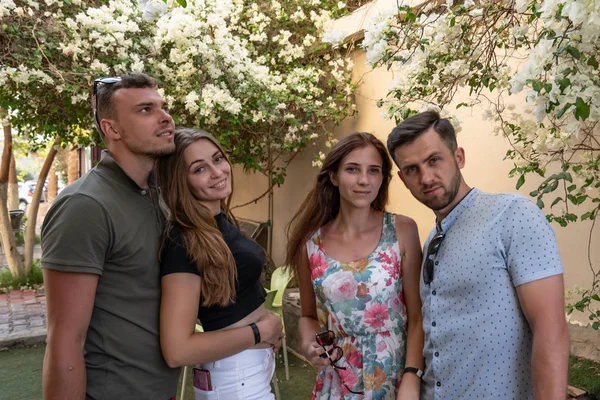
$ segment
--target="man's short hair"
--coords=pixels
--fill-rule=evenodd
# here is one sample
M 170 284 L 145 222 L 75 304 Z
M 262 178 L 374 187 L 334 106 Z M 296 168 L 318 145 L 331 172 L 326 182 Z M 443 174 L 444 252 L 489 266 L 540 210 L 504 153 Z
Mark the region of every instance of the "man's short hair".
M 427 111 L 415 115 L 406 119 L 394 128 L 388 137 L 387 144 L 388 150 L 395 162 L 395 150 L 400 147 L 410 144 L 429 129 L 433 129 L 441 138 L 446 144 L 448 148 L 452 151 L 456 150 L 457 146 L 456 135 L 454 128 L 449 120 L 440 117 L 439 113 L 435 111 Z
M 97 112 L 96 124 L 98 125 L 103 118 L 116 119 L 116 109 L 114 105 L 113 98 L 114 94 L 120 89 L 139 88 L 157 88 L 157 83 L 155 79 L 142 73 L 134 72 L 130 72 L 117 76 L 120 80 L 113 83 L 105 83 L 99 82 L 96 91 L 96 98 L 93 104 L 97 106 L 96 114 Z M 96 126 L 102 138 L 104 138 L 104 133 L 100 126 Z

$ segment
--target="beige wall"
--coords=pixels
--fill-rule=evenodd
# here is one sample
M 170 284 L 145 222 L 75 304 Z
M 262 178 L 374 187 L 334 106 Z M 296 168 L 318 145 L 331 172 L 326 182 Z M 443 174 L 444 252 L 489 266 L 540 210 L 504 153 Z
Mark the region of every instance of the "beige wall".
M 510 179 L 507 174 L 512 168 L 512 162 L 502 161 L 509 146 L 503 137 L 493 135 L 490 123 L 481 119 L 479 110 L 469 110 L 462 108 L 455 113 L 462 123 L 462 130 L 458 135 L 459 145 L 465 149 L 466 163 L 463 173 L 467 184 L 488 192 L 515 192 L 516 179 Z M 371 70 L 367 66 L 364 52 L 357 50 L 354 54 L 355 61 L 354 78 L 363 80 L 356 95 L 357 115 L 347 121 L 334 132 L 339 138 L 355 130 L 373 133 L 385 143 L 388 134 L 394 126 L 394 122 L 380 118 L 381 109 L 377 108 L 376 101 L 385 97 L 392 75 L 383 69 Z M 296 158 L 290 166 L 285 184 L 274 191 L 274 227 L 272 256 L 277 264 L 283 263 L 286 241 L 284 229 L 314 183 L 318 170 L 310 165 L 316 151 L 328 151 L 324 147 L 311 146 Z M 588 286 L 592 276 L 587 259 L 587 249 L 591 225 L 590 220 L 563 228 L 553 223 L 565 269 L 565 285 L 567 290 L 576 286 Z M 431 211 L 416 201 L 404 187 L 395 170 L 390 190 L 390 201 L 388 209 L 393 212 L 405 214 L 416 220 L 422 242 L 434 226 L 434 216 Z M 257 197 L 267 189 L 267 178 L 253 174 L 245 174 L 241 169 L 235 168 L 235 188 L 233 205 L 245 203 Z M 255 220 L 266 220 L 268 215 L 268 202 L 266 197 L 256 203 L 234 211 L 237 216 Z M 517 192 L 526 196 L 537 186 L 533 178 L 528 178 L 528 182 Z M 591 258 L 596 268 L 600 267 L 600 249 L 592 251 Z M 600 234 L 597 229 L 591 243 L 600 243 Z M 587 315 L 578 315 L 576 319 L 586 323 Z

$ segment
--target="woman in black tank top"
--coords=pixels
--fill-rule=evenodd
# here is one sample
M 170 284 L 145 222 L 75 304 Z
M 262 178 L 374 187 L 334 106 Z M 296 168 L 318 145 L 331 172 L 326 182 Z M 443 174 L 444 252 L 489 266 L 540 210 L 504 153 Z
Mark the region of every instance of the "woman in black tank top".
M 260 246 L 246 237 L 232 224 L 226 208 L 226 199 L 232 194 L 232 181 L 231 166 L 217 142 L 207 133 L 199 130 L 180 128 L 174 134 L 176 152 L 159 160 L 157 165 L 158 179 L 168 217 L 167 227 L 161 248 L 161 284 L 162 288 L 160 337 L 163 356 L 171 367 L 199 364 L 195 370 L 194 389 L 196 400 L 217 398 L 238 399 L 275 399 L 270 391 L 270 381 L 274 371 L 274 353 L 281 345 L 282 325 L 280 317 L 264 308 L 265 293 L 260 280 L 265 255 Z M 197 320 L 201 323 L 204 332 L 194 332 Z

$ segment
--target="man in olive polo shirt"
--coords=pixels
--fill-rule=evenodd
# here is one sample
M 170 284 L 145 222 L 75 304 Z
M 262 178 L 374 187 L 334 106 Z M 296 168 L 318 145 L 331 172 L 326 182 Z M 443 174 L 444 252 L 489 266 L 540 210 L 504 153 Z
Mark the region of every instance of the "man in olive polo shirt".
M 158 249 L 164 222 L 158 203 L 158 193 L 152 174 L 156 157 L 174 152 L 173 130 L 174 124 L 152 78 L 137 72 L 116 77 L 96 79 L 94 86 L 96 123 L 107 148 L 100 163 L 84 176 L 62 191 L 47 214 L 42 229 L 42 263 L 47 299 L 48 333 L 43 372 L 43 399 L 73 399 L 114 400 L 121 399 L 168 400 L 176 395 L 179 370 L 168 368 L 161 354 L 159 339 L 159 320 L 160 290 Z

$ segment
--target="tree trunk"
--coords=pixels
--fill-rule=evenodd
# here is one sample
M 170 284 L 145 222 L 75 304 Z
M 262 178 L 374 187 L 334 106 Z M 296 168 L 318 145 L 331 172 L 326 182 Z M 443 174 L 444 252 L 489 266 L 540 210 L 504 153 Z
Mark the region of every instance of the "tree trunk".
M 58 192 L 58 179 L 55 168 L 55 164 L 53 163 L 49 172 L 48 181 L 48 196 L 47 201 L 49 204 L 53 202 L 57 196 Z
M 14 210 L 19 209 L 19 196 L 17 175 L 15 158 L 13 152 L 11 152 L 10 168 L 9 172 L 8 181 L 8 210 Z
M 67 167 L 67 184 L 69 185 L 76 181 L 79 177 L 79 154 L 78 147 L 72 145 L 69 150 L 68 156 Z
M 45 182 L 57 152 L 57 148 L 60 143 L 61 138 L 57 137 L 48 154 L 40 172 L 33 195 L 32 201 L 28 208 L 27 217 L 27 223 L 25 231 L 24 246 L 25 267 L 28 271 L 33 261 L 33 253 L 35 242 L 35 237 L 37 217 L 40 201 L 43 191 Z
M 23 261 L 16 247 L 15 241 L 7 205 L 7 189 L 9 177 L 10 163 L 12 152 L 12 134 L 10 125 L 4 125 L 4 147 L 0 164 L 0 234 L 2 242 L 2 247 L 4 255 L 8 263 L 9 269 L 12 275 L 16 278 L 25 276 L 26 272 L 24 266 Z M 5 110 L 0 109 L 1 114 L 6 115 Z

